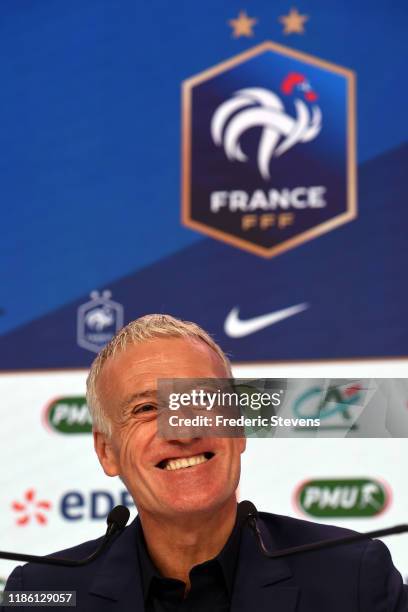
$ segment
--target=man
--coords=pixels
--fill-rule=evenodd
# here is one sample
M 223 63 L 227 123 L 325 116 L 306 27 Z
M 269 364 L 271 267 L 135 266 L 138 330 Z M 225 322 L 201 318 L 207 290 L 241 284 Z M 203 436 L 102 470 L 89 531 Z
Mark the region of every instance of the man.
M 225 378 L 231 376 L 228 359 L 210 337 L 197 325 L 165 315 L 148 315 L 128 324 L 97 356 L 88 378 L 88 404 L 93 416 L 95 450 L 106 475 L 121 477 L 133 497 L 138 510 L 138 518 L 120 533 L 98 560 L 80 569 L 30 564 L 14 569 L 5 590 L 77 590 L 77 610 L 89 612 L 111 610 L 161 612 L 169 610 L 242 612 L 249 610 L 259 612 L 402 612 L 408 610 L 408 594 L 384 544 L 378 541 L 367 541 L 279 559 L 270 559 L 261 554 L 254 534 L 237 516 L 236 490 L 240 474 L 240 457 L 246 442 L 240 438 L 213 438 L 167 439 L 157 436 L 157 379 L 162 378 Z M 344 535 L 346 530 L 262 512 L 258 521 L 266 546 L 274 550 Z M 79 559 L 88 556 L 97 546 L 99 541 L 92 541 L 63 552 L 61 556 Z

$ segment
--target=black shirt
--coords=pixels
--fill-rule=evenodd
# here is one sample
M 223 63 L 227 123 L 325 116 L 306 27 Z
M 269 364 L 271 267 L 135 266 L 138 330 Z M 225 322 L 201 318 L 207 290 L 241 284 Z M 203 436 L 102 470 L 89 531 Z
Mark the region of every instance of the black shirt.
M 240 543 L 240 527 L 237 521 L 229 538 L 221 552 L 214 558 L 192 568 L 189 575 L 191 586 L 186 598 L 184 598 L 185 584 L 181 580 L 163 577 L 154 565 L 147 550 L 140 521 L 138 519 L 137 540 L 137 547 L 140 566 L 143 592 L 146 612 L 228 612 L 230 608 L 236 567 Z

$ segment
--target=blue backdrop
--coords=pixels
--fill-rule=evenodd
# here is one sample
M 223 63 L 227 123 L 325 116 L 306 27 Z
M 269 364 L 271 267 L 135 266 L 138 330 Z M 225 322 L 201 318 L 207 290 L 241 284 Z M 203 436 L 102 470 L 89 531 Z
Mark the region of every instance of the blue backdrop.
M 350 3 L 313 1 L 296 3 L 299 13 L 308 15 L 303 34 L 284 34 L 280 16 L 290 13 L 290 2 L 254 0 L 245 9 L 256 21 L 252 36 L 234 37 L 230 23 L 244 7 L 238 2 L 143 2 L 104 0 L 57 2 L 49 0 L 3 0 L 0 9 L 0 53 L 2 68 L 0 130 L 3 154 L 0 165 L 2 219 L 1 228 L 0 369 L 87 367 L 96 353 L 82 340 L 78 310 L 93 290 L 110 290 L 114 302 L 122 306 L 125 322 L 148 312 L 166 312 L 197 321 L 214 334 L 235 361 L 398 356 L 407 355 L 406 272 L 408 250 L 405 227 L 408 221 L 405 131 L 407 83 L 404 59 L 406 11 L 403 1 Z M 268 39 L 353 70 L 357 74 L 358 219 L 271 259 L 264 259 L 180 225 L 180 180 L 181 82 Z M 238 306 L 243 320 L 303 303 L 308 304 L 304 312 L 242 338 L 231 338 L 223 326 L 230 310 Z M 88 341 L 102 344 L 102 322 Z

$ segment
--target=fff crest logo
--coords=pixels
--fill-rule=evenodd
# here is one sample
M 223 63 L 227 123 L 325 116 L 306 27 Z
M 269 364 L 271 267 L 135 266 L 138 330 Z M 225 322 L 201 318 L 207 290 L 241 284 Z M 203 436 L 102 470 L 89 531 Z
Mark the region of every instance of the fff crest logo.
M 250 50 L 186 80 L 183 84 L 183 140 L 182 161 L 183 223 L 207 235 L 265 257 L 271 257 L 297 246 L 356 218 L 355 122 L 355 79 L 353 71 L 267 41 Z
M 124 311 L 122 305 L 112 300 L 110 291 L 104 291 L 100 294 L 97 290 L 90 293 L 91 300 L 80 306 L 77 313 L 77 342 L 79 346 L 93 352 L 99 352 L 123 326 L 124 318 Z

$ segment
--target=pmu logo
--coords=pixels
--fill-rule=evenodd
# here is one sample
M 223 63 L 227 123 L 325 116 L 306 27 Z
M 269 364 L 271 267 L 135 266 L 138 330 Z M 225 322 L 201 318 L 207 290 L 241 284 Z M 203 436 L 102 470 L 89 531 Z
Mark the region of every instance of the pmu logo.
M 351 71 L 308 55 L 267 42 L 252 49 L 183 82 L 183 223 L 203 233 L 265 257 L 271 257 L 312 239 L 356 217 L 355 155 L 354 76 Z
M 46 407 L 44 413 L 44 422 L 46 427 L 57 433 L 66 434 L 87 434 L 92 432 L 92 420 L 87 405 L 85 396 L 64 396 L 52 400 Z
M 376 479 L 365 478 L 357 479 L 327 479 L 311 480 L 301 484 L 295 492 L 295 506 L 309 516 L 321 518 L 331 518 L 336 517 L 341 518 L 372 517 L 384 512 L 390 501 L 391 497 L 389 488 Z

